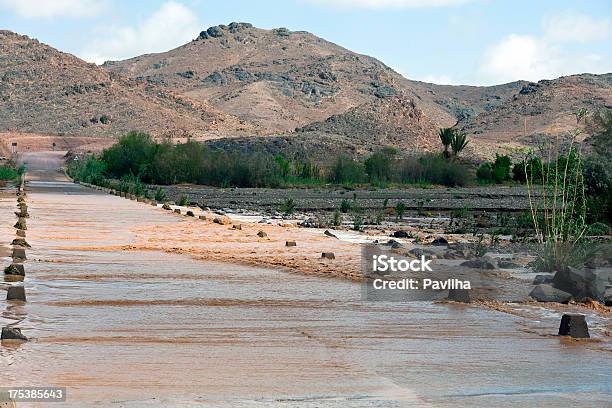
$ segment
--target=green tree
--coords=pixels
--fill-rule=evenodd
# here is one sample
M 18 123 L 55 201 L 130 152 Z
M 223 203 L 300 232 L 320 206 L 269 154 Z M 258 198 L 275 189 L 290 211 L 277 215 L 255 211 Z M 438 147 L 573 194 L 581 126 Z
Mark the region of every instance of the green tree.
M 439 135 L 441 142 L 444 146 L 443 155 L 448 160 L 451 156 L 449 149 L 449 147 L 451 144 L 453 140 L 454 134 L 454 132 L 452 128 L 443 128 L 439 130 Z
M 454 157 L 457 157 L 458 155 L 468 144 L 469 143 L 465 134 L 454 131 L 453 136 L 451 142 L 451 147 L 453 154 Z

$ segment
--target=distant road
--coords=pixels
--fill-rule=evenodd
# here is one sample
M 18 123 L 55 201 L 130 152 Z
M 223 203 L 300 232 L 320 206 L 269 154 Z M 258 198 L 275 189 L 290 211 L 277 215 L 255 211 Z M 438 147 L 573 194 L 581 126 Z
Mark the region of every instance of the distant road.
M 61 169 L 64 164 L 65 151 L 42 151 L 38 152 L 32 152 L 20 153 L 18 156 L 18 164 L 27 166 L 28 179 L 54 181 L 66 180 L 66 177 Z

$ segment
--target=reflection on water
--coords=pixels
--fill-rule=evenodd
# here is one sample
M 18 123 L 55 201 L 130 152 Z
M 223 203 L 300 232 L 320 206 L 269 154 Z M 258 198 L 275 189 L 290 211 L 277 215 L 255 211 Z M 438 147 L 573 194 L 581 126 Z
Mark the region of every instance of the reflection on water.
M 598 350 L 597 343 L 570 343 L 526 329 L 525 318 L 467 306 L 424 303 L 398 304 L 360 302 L 360 284 L 247 267 L 193 260 L 186 256 L 144 251 L 62 250 L 68 240 L 74 247 L 133 244 L 137 238 L 129 232 L 132 225 L 163 225 L 181 220 L 142 204 L 92 192 L 74 185 L 33 183 L 28 198 L 31 216 L 27 238 L 31 245 L 26 263 L 27 305 L 3 304 L 0 322 L 4 325 L 16 319 L 31 341 L 20 346 L 0 347 L 1 385 L 51 385 L 68 387 L 68 406 L 114 405 L 121 406 L 354 407 L 455 406 L 606 406 L 612 394 L 612 360 L 609 352 Z M 12 214 L 14 196 L 0 198 L 0 228 L 6 238 Z M 542 315 L 538 325 L 553 334 L 558 326 L 558 317 Z

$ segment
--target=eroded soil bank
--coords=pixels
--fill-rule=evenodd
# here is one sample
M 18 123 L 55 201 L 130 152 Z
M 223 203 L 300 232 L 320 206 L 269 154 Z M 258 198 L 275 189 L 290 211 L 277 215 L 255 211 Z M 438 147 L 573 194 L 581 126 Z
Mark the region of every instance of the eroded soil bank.
M 69 183 L 51 169 L 57 168 L 52 159 L 31 157 L 28 187 L 28 242 L 32 245 L 25 264 L 28 304 L 2 303 L 1 325 L 16 321 L 31 340 L 25 344 L 0 346 L 0 368 L 3 385 L 51 385 L 68 387 L 67 406 L 356 407 L 455 406 L 606 406 L 612 395 L 612 360 L 604 333 L 608 318 L 586 311 L 595 335 L 590 341 L 570 341 L 555 336 L 561 311 L 529 305 L 516 306 L 508 313 L 476 306 L 422 302 L 406 304 L 361 301 L 359 284 L 346 279 L 333 279 L 313 274 L 334 275 L 358 268 L 359 243 L 339 240 L 308 229 L 242 223 L 242 229 L 201 221 Z M 14 236 L 14 195 L 0 195 L 0 227 L 5 248 Z M 264 258 L 285 268 L 273 269 L 254 265 Z M 334 261 L 321 261 L 320 252 L 331 249 L 337 255 Z M 267 231 L 269 240 L 256 237 L 260 229 Z M 284 247 L 287 239 L 296 240 L 297 247 Z

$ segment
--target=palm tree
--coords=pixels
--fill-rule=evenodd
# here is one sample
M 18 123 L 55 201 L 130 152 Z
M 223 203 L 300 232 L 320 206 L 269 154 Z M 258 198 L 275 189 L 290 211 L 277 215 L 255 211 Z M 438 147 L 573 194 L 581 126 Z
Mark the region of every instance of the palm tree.
M 447 159 L 450 158 L 449 146 L 451 145 L 454 136 L 454 132 L 452 128 L 443 128 L 439 130 L 439 136 L 444 148 L 443 156 Z
M 453 156 L 457 156 L 467 145 L 469 143 L 465 134 L 463 133 L 457 132 L 453 132 L 453 136 L 451 142 L 451 148 L 453 152 Z

